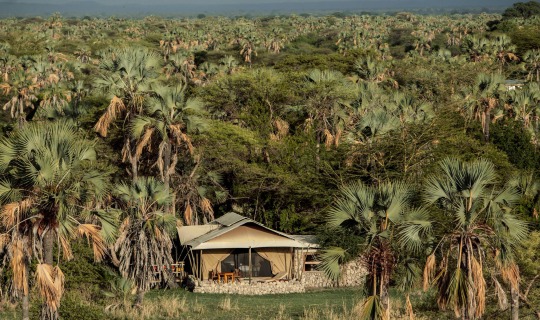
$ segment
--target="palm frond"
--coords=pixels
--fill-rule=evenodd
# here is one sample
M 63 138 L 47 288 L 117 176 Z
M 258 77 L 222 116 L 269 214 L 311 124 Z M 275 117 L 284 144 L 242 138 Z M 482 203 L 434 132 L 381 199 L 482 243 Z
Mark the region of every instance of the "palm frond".
M 323 271 L 327 277 L 334 281 L 338 281 L 341 275 L 341 270 L 340 265 L 345 257 L 345 252 L 342 248 L 334 247 L 323 249 L 319 255 L 321 262 L 318 267 L 318 269 Z

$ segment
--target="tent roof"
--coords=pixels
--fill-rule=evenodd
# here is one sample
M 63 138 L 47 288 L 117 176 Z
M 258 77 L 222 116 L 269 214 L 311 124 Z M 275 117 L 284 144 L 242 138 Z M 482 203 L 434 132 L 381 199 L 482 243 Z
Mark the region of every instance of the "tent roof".
M 307 247 L 311 245 L 303 241 L 298 241 L 295 237 L 269 228 L 253 220 L 231 212 L 203 226 L 189 226 L 177 228 L 182 245 L 189 246 L 194 250 L 209 249 L 242 248 L 281 247 Z
M 319 244 L 315 235 L 291 235 L 291 237 L 292 237 L 299 242 L 305 245 L 304 247 L 319 248 Z

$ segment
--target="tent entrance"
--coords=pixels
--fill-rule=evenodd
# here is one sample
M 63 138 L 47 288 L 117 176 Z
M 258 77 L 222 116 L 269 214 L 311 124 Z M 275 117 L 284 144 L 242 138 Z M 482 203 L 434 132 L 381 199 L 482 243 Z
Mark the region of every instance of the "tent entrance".
M 242 277 L 249 277 L 249 249 L 236 249 L 227 257 L 221 261 L 221 272 L 233 272 L 237 269 Z M 272 272 L 270 262 L 257 253 L 256 250 L 252 249 L 251 257 L 252 275 L 254 277 L 272 277 Z

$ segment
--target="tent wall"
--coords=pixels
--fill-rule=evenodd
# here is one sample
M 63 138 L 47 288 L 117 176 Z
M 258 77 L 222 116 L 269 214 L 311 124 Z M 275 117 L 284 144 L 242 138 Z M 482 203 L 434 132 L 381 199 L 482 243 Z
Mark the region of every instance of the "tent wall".
M 201 255 L 202 259 L 202 265 L 201 280 L 208 279 L 210 271 L 215 270 L 213 271 L 221 272 L 221 261 L 231 254 L 233 250 L 231 249 L 217 249 L 215 250 L 204 250 Z
M 257 248 L 256 251 L 258 253 L 264 258 L 270 261 L 271 266 L 273 274 L 277 274 L 281 272 L 287 272 L 291 276 L 292 264 L 292 257 L 291 248 Z

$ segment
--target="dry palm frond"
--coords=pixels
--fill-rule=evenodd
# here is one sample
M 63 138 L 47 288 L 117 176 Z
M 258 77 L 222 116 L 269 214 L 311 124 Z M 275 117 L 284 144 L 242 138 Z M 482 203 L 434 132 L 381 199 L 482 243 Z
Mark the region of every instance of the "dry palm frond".
M 186 144 L 188 148 L 190 155 L 193 155 L 194 153 L 194 148 L 192 144 L 191 140 L 189 136 L 183 133 L 182 133 L 181 137 L 182 139 Z
M 12 227 L 20 221 L 20 214 L 25 211 L 29 209 L 32 205 L 33 201 L 29 198 L 21 201 L 9 203 L 3 206 L 1 211 L 2 221 L 4 225 L 9 228 Z
M 166 146 L 166 142 L 164 141 L 159 145 L 158 150 L 158 156 L 155 165 L 158 167 L 162 181 L 164 178 L 164 165 L 163 152 Z
M 123 101 L 119 97 L 114 96 L 111 101 L 106 111 L 100 118 L 94 127 L 94 130 L 99 133 L 102 137 L 106 137 L 107 135 L 108 128 L 111 123 L 116 120 L 116 119 L 120 113 L 126 110 L 126 107 Z
M 512 287 L 517 288 L 520 281 L 520 277 L 519 268 L 515 263 L 512 263 L 506 266 L 505 266 L 500 269 L 501 275 L 503 279 L 506 283 L 509 283 Z
M 434 276 L 435 271 L 436 261 L 435 254 L 433 253 L 427 258 L 423 274 L 423 291 L 427 291 Z
M 486 285 L 485 280 L 483 274 L 483 268 L 481 263 L 473 256 L 471 256 L 471 272 L 473 283 L 474 289 L 476 293 L 475 298 L 476 305 L 475 311 L 475 315 L 478 319 L 482 316 L 485 311 L 486 293 Z
M 59 237 L 60 242 L 59 240 L 61 246 L 63 255 L 66 260 L 70 260 L 73 259 L 73 255 L 71 247 L 69 240 L 62 236 Z
M 499 308 L 503 311 L 508 309 L 509 305 L 508 303 L 508 299 L 505 291 L 502 287 L 498 280 L 497 281 L 496 277 L 492 277 L 494 283 L 496 294 L 497 295 Z
M 332 145 L 334 142 L 334 137 L 328 129 L 326 129 L 324 130 L 325 140 L 325 145 L 328 150 Z
M 410 320 L 414 320 L 415 318 L 415 317 L 411 301 L 410 300 L 410 296 L 408 293 L 406 296 L 406 312 L 409 317 Z
M 28 243 L 27 239 L 18 238 L 20 239 L 15 240 L 11 247 L 11 267 L 13 274 L 13 283 L 16 290 L 21 291 L 24 295 L 28 295 L 28 269 L 27 258 L 25 255 L 26 251 L 25 247 Z
M 63 295 L 64 291 L 65 276 L 61 269 L 60 270 L 59 266 L 55 266 L 53 270 L 54 272 L 55 277 L 54 281 L 54 285 L 58 293 L 59 292 L 60 293 L 60 297 Z
M 78 234 L 81 236 L 85 236 L 88 240 L 92 242 L 94 257 L 96 261 L 101 261 L 104 257 L 107 251 L 107 248 L 104 242 L 100 232 L 100 228 L 98 226 L 91 224 L 80 224 L 77 228 Z
M 200 206 L 203 212 L 207 214 L 211 221 L 212 220 L 214 219 L 214 211 L 211 204 L 210 200 L 204 197 L 203 197 L 200 202 Z
M 278 141 L 279 140 L 283 138 L 288 134 L 289 130 L 289 124 L 285 121 L 279 118 L 273 121 L 275 122 L 273 123 L 277 131 L 277 132 L 275 135 Z
M 49 74 L 48 78 L 47 79 L 48 82 L 51 83 L 58 83 L 60 79 L 57 75 L 53 73 L 54 74 Z
M 61 270 L 57 267 L 52 267 L 51 265 L 43 263 L 39 263 L 36 268 L 36 282 L 40 296 L 45 300 L 47 307 L 53 311 L 57 311 L 60 306 L 60 302 L 64 291 L 64 275 Z
M 171 161 L 167 174 L 172 175 L 174 173 L 176 169 L 176 165 L 178 161 L 178 157 L 177 154 L 174 154 L 172 157 Z
M 4 250 L 8 245 L 10 241 L 11 237 L 9 234 L 0 234 L 0 252 L 4 251 Z
M 192 209 L 189 201 L 188 200 L 186 208 L 184 212 L 184 220 L 185 220 L 187 225 L 191 225 L 192 217 Z
M 131 144 L 129 140 L 129 138 L 124 145 L 121 151 L 122 157 L 122 162 L 126 162 L 127 160 L 131 159 Z
M 138 159 L 142 153 L 143 150 L 145 146 L 149 145 L 152 135 L 155 129 L 153 128 L 148 128 L 143 135 L 139 140 L 139 143 L 138 143 L 136 148 L 135 157 Z
M 342 129 L 337 129 L 336 136 L 335 134 L 334 141 L 334 145 L 337 147 L 339 147 L 339 145 L 343 131 Z

